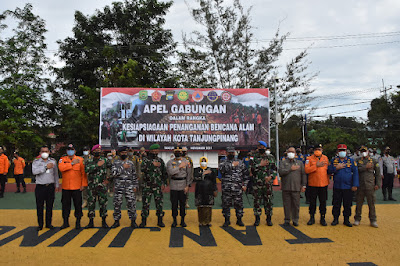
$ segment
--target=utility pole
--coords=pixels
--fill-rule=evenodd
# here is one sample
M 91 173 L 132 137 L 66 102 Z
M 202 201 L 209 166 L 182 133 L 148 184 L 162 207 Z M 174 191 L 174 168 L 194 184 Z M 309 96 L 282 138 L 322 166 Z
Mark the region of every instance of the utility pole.
M 275 116 L 276 142 L 276 165 L 278 169 L 279 167 L 279 131 L 278 127 L 279 125 L 278 116 L 277 99 L 277 90 L 278 90 L 277 86 L 277 82 L 278 78 L 274 78 L 274 83 L 275 89 L 274 87 L 274 92 Z
M 381 92 L 385 93 L 384 94 L 384 99 L 387 100 L 387 90 L 384 84 L 384 80 L 382 79 L 383 90 Z

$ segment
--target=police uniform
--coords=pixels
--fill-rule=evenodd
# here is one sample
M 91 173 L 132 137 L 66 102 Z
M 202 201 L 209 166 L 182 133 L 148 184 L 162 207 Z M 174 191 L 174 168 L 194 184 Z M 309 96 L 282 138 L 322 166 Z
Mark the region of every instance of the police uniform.
M 228 157 L 227 159 L 220 163 L 219 168 L 221 175 L 222 199 L 222 212 L 225 218 L 224 226 L 228 226 L 230 223 L 230 209 L 232 206 L 235 208 L 237 220 L 237 225 L 243 225 L 242 218 L 244 213 L 243 208 L 243 192 L 242 188 L 247 187 L 249 180 L 249 172 L 243 162 L 237 159 Z M 228 153 L 236 151 L 232 148 L 228 148 Z M 238 164 L 237 166 L 232 165 L 234 162 Z
M 393 188 L 394 178 L 397 174 L 396 163 L 394 158 L 388 154 L 385 154 L 381 156 L 380 161 L 380 173 L 382 177 L 383 175 L 382 186 L 382 190 L 383 196 L 385 201 L 390 200 L 395 201 L 395 200 L 392 196 L 392 192 Z M 385 151 L 391 149 L 388 147 L 386 147 Z

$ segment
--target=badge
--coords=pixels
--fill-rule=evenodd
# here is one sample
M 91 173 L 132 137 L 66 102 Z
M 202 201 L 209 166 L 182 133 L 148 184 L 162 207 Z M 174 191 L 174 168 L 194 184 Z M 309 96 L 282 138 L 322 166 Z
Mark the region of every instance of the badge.
M 145 90 L 143 90 L 139 92 L 139 99 L 145 101 L 147 100 L 148 96 L 148 92 Z
M 232 97 L 230 93 L 226 92 L 223 92 L 221 95 L 221 97 L 222 101 L 227 102 L 229 102 L 230 101 Z
M 152 98 L 153 102 L 160 102 L 162 94 L 161 96 L 161 93 L 158 91 L 154 91 L 152 94 Z
M 203 100 L 204 96 L 202 92 L 201 91 L 197 91 L 193 93 L 192 96 L 193 101 L 197 102 L 201 102 Z
M 169 100 L 167 101 L 172 100 L 174 99 L 174 96 L 175 92 L 173 91 L 166 91 L 166 100 Z
M 210 91 L 207 96 L 208 100 L 212 102 L 216 101 L 218 98 L 218 96 L 216 92 L 214 91 Z
M 182 91 L 179 91 L 178 95 L 178 99 L 181 101 L 185 101 L 188 100 L 189 95 L 187 91 L 184 90 L 180 90 Z

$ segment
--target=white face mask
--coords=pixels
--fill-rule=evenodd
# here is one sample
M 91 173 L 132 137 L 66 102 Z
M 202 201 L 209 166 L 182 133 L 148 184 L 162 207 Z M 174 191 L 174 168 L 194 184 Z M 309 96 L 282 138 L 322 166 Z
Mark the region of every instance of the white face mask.
M 346 151 L 340 151 L 338 154 L 340 158 L 345 158 L 347 154 Z
M 83 151 L 83 155 L 85 155 L 85 156 L 89 155 L 89 151 Z
M 207 167 L 207 162 L 201 162 L 200 166 L 201 164 L 201 168 L 202 166 L 203 168 Z
M 294 159 L 295 157 L 295 153 L 291 152 L 289 152 L 288 151 L 287 156 L 289 159 Z
M 43 159 L 47 159 L 49 157 L 49 153 L 43 152 L 41 155 L 41 156 Z
M 367 157 L 368 156 L 368 152 L 363 152 L 362 155 L 363 157 Z
M 114 158 L 110 156 L 109 155 L 108 159 L 111 160 Z
M 266 153 L 268 155 L 272 154 L 271 153 L 270 150 L 267 150 Z

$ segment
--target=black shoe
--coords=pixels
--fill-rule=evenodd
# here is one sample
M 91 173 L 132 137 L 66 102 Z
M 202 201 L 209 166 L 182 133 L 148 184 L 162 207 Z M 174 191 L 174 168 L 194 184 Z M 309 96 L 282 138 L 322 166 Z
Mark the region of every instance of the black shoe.
M 295 226 L 295 227 L 299 226 L 298 222 L 293 221 L 293 226 Z
M 26 188 L 25 186 L 23 189 L 23 192 L 21 193 L 27 193 Z
M 323 226 L 327 226 L 326 220 L 325 219 L 325 215 L 321 215 L 320 222 L 321 225 Z
M 237 217 L 237 222 L 235 223 L 239 226 L 244 226 L 244 223 L 242 221 L 242 217 Z
M 314 215 L 310 215 L 310 218 L 308 222 L 307 221 L 307 225 L 311 225 L 315 224 L 315 219 Z
M 18 190 L 14 193 L 20 193 L 20 189 L 16 189 Z
M 136 219 L 132 219 L 131 222 L 131 227 L 134 228 L 138 228 L 138 225 L 136 223 Z
M 69 223 L 69 219 L 68 218 L 64 218 L 64 220 L 63 224 L 60 228 L 61 230 L 69 227 L 70 226 Z
M 171 226 L 172 227 L 176 227 L 177 226 L 177 222 L 176 217 L 173 217 L 173 222 Z
M 39 226 L 35 229 L 38 231 L 41 231 L 43 228 L 43 226 Z
M 165 227 L 165 224 L 163 222 L 163 216 L 158 216 L 158 221 L 157 226 L 161 227 Z
M 389 201 L 398 201 L 392 197 L 389 197 Z
M 352 227 L 352 224 L 350 222 L 348 216 L 347 218 L 345 217 L 343 224 L 349 227 Z
M 46 229 L 47 228 L 51 230 L 55 228 L 54 226 L 50 225 L 46 225 Z
M 271 220 L 271 216 L 267 216 L 267 217 L 266 221 L 268 226 L 273 226 L 273 224 Z
M 106 222 L 106 217 L 103 217 L 102 220 L 102 228 L 109 228 L 109 227 Z
M 256 215 L 255 218 L 254 226 L 259 226 L 260 222 L 260 216 L 258 215 Z
M 81 229 L 81 217 L 79 217 L 77 218 L 76 219 L 75 229 Z
M 119 220 L 115 220 L 112 226 L 110 227 L 112 228 L 116 228 L 120 226 L 120 224 Z
M 290 226 L 290 222 L 289 221 L 285 221 L 283 225 L 286 226 Z
M 140 225 L 138 226 L 141 228 L 147 227 L 146 226 L 147 222 L 147 218 L 142 216 L 142 221 Z
M 181 219 L 181 223 L 179 224 L 183 227 L 186 227 L 187 226 L 184 220 L 184 216 L 182 216 Z
M 85 228 L 85 229 L 94 228 L 94 219 L 92 218 L 91 217 L 89 223 Z
M 0 198 L 4 198 L 4 194 L 0 194 Z
M 230 217 L 226 216 L 225 217 L 225 223 L 224 221 L 223 227 L 227 227 L 231 224 L 230 221 Z
M 331 224 L 332 226 L 336 226 L 338 223 L 338 218 L 334 218 L 333 222 Z

